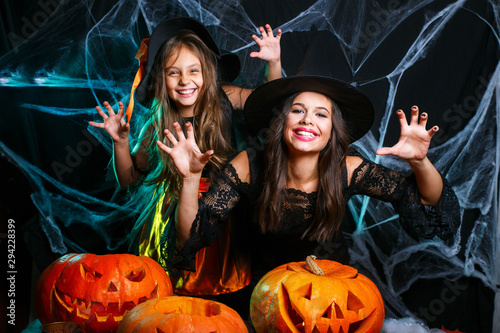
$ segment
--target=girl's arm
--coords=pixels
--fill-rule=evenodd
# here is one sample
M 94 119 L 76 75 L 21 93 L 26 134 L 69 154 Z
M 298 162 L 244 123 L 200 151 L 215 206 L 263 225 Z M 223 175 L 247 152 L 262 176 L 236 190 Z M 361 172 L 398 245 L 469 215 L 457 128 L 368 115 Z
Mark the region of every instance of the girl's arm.
M 426 113 L 422 113 L 419 120 L 419 110 L 417 106 L 412 106 L 411 119 L 409 126 L 403 110 L 398 110 L 397 113 L 401 127 L 401 132 L 399 140 L 395 146 L 388 148 L 389 147 L 380 148 L 376 153 L 380 155 L 391 154 L 407 161 L 411 167 L 416 177 L 418 190 L 421 196 L 423 205 L 434 205 L 438 203 L 443 189 L 443 182 L 441 176 L 427 157 L 428 150 L 432 136 L 438 131 L 438 126 L 433 126 L 430 130 L 426 130 L 426 125 L 428 117 Z
M 129 140 L 130 124 L 124 121 L 124 106 L 122 102 L 119 102 L 119 111 L 115 114 L 110 104 L 106 101 L 103 103 L 108 113 L 107 115 L 98 105 L 96 109 L 103 119 L 104 123 L 99 123 L 91 121 L 90 120 L 89 125 L 99 128 L 105 129 L 111 137 L 113 141 L 113 163 L 116 177 L 121 187 L 126 187 L 135 183 L 139 180 L 141 176 L 135 168 L 131 155 L 129 145 Z M 143 149 L 139 148 L 136 153 L 136 164 L 142 166 L 147 166 L 147 159 Z
M 182 184 L 176 211 L 176 233 L 177 243 L 181 248 L 191 236 L 192 225 L 196 218 L 199 210 L 199 185 L 203 168 L 209 160 L 213 153 L 212 149 L 202 154 L 195 142 L 193 128 L 190 122 L 186 124 L 186 129 L 187 137 L 184 136 L 181 126 L 177 123 L 173 123 L 176 131 L 177 138 L 167 130 L 164 131 L 168 139 L 172 144 L 171 148 L 167 146 L 160 141 L 157 142 L 158 147 L 170 155 L 174 163 L 182 178 Z M 239 195 L 236 189 L 231 189 L 231 184 L 223 189 L 217 190 L 211 189 L 207 195 L 213 195 L 214 200 L 210 200 L 218 214 L 228 214 L 237 201 L 235 197 Z M 233 167 L 237 177 L 241 182 L 250 183 L 250 170 L 249 159 L 245 150 L 236 156 L 230 163 Z M 226 199 L 232 195 L 231 205 Z M 220 191 L 226 191 L 222 195 Z
M 266 62 L 265 82 L 271 81 L 282 77 L 280 40 L 282 34 L 281 29 L 278 29 L 276 37 L 274 35 L 271 26 L 267 23 L 265 27 L 258 28 L 261 33 L 262 39 L 255 35 L 251 36 L 260 48 L 260 52 L 251 52 L 250 57 L 262 59 Z M 246 89 L 231 85 L 223 86 L 223 88 L 235 109 L 243 109 L 246 100 L 252 91 L 252 89 Z
M 190 236 L 191 227 L 198 211 L 198 197 L 199 185 L 203 168 L 209 160 L 213 153 L 212 149 L 202 154 L 195 141 L 193 128 L 191 122 L 186 124 L 187 139 L 183 134 L 181 126 L 175 121 L 174 126 L 176 132 L 177 138 L 168 130 L 164 131 L 168 139 L 172 144 L 171 148 L 167 146 L 160 141 L 157 142 L 158 147 L 168 153 L 172 159 L 182 178 L 182 184 L 176 214 L 176 220 L 177 238 L 179 245 L 183 246 L 186 241 Z

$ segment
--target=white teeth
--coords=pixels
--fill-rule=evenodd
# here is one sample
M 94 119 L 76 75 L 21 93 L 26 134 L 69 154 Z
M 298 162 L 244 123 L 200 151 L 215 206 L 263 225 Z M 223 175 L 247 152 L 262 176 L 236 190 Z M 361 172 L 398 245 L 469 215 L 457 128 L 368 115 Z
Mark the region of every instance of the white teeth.
M 310 137 L 312 138 L 316 136 L 313 133 L 304 131 L 297 131 L 296 133 L 301 136 Z
M 194 93 L 195 89 L 192 89 L 188 90 L 178 91 L 178 93 L 182 95 L 186 95 Z

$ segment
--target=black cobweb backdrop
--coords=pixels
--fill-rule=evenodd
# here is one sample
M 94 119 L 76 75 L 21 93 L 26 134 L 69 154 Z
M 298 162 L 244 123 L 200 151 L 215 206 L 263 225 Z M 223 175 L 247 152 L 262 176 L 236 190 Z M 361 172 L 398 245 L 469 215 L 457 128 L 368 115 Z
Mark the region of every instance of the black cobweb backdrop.
M 399 160 L 375 155 L 376 148 L 395 144 L 400 132 L 395 112 L 399 107 L 407 112 L 414 103 L 429 114 L 429 125 L 438 125 L 440 130 L 433 139 L 429 157 L 455 189 L 462 209 L 463 225 L 453 239 L 447 242 L 436 240 L 416 242 L 401 229 L 391 206 L 363 197 L 354 197 L 349 204 L 350 218 L 344 229 L 351 243 L 352 264 L 376 282 L 384 297 L 388 319 L 410 318 L 431 328 L 458 329 L 465 332 L 491 332 L 494 309 L 493 299 L 499 284 L 498 233 L 499 91 L 499 1 L 346 1 L 127 1 L 42 0 L 13 3 L 3 1 L 2 15 L 4 34 L 0 64 L 0 90 L 2 113 L 0 151 L 5 161 L 16 168 L 12 175 L 28 181 L 30 196 L 20 201 L 5 195 L 8 204 L 33 209 L 32 217 L 21 221 L 34 261 L 41 269 L 52 260 L 67 252 L 120 252 L 126 249 L 128 231 L 141 208 L 136 199 L 119 190 L 107 167 L 112 152 L 111 141 L 106 132 L 87 126 L 88 120 L 99 120 L 94 106 L 106 100 L 116 107 L 119 101 L 128 103 L 131 84 L 139 64 L 134 57 L 142 41 L 163 18 L 185 15 L 198 19 L 208 27 L 223 50 L 237 53 L 243 66 L 235 84 L 254 88 L 264 77 L 264 63 L 247 55 L 258 48 L 251 38 L 265 22 L 282 30 L 282 62 L 284 75 L 293 75 L 306 66 L 314 73 L 333 76 L 356 85 L 369 96 L 375 105 L 376 121 L 370 133 L 354 145 L 358 151 L 369 159 L 398 170 L 408 170 L 407 165 Z M 134 131 L 143 109 L 135 108 L 131 123 Z M 335 250 L 326 245 L 317 252 Z

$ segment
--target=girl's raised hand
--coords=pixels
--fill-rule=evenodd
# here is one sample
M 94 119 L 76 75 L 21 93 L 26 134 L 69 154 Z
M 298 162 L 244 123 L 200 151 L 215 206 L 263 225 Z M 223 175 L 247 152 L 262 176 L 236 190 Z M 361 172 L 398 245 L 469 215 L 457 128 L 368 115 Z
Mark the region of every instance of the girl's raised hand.
M 91 121 L 90 120 L 89 125 L 99 128 L 104 128 L 109 134 L 114 142 L 115 143 L 121 143 L 128 140 L 128 136 L 130 129 L 130 123 L 125 122 L 124 115 L 124 104 L 121 102 L 119 102 L 119 108 L 118 113 L 115 113 L 110 104 L 106 101 L 103 103 L 108 113 L 107 115 L 99 106 L 96 106 L 96 109 L 103 119 L 104 121 L 103 123 L 99 123 Z
M 252 38 L 257 44 L 260 48 L 260 52 L 251 52 L 249 57 L 255 57 L 268 62 L 279 61 L 281 49 L 280 48 L 280 41 L 282 33 L 281 29 L 278 29 L 276 36 L 274 36 L 271 26 L 269 24 L 265 24 L 265 30 L 263 26 L 259 27 L 260 33 L 261 31 L 262 39 L 256 35 L 252 35 Z
M 378 149 L 376 153 L 380 155 L 384 155 L 391 154 L 405 160 L 410 163 L 422 161 L 426 157 L 432 136 L 439 130 L 437 126 L 433 126 L 430 130 L 426 130 L 426 126 L 428 118 L 428 114 L 422 113 L 419 117 L 419 109 L 417 106 L 413 106 L 411 110 L 411 117 L 410 124 L 408 124 L 405 114 L 401 109 L 396 112 L 400 122 L 401 132 L 398 143 L 392 147 L 386 147 Z
M 213 153 L 213 149 L 202 154 L 196 143 L 194 136 L 193 128 L 191 123 L 186 123 L 187 138 L 185 137 L 181 127 L 176 121 L 174 124 L 178 140 L 169 130 L 164 130 L 165 135 L 171 143 L 172 147 L 167 146 L 158 140 L 157 143 L 158 147 L 167 153 L 172 158 L 177 169 L 184 179 L 196 174 L 201 174 L 204 167 L 209 160 Z

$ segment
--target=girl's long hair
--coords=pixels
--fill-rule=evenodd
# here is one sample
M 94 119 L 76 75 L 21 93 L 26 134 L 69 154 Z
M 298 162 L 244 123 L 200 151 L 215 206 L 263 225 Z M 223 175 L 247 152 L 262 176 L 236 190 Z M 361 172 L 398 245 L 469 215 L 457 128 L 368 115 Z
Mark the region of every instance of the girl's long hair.
M 324 241 L 335 235 L 339 228 L 344 214 L 344 202 L 342 180 L 342 171 L 345 164 L 350 142 L 349 137 L 341 111 L 337 104 L 332 100 L 333 109 L 331 138 L 329 142 L 322 150 L 319 155 L 317 201 L 314 217 L 311 224 L 302 236 L 302 239 L 306 237 L 310 240 Z M 272 124 L 267 134 L 265 148 L 265 165 L 263 190 L 257 202 L 257 220 L 262 233 L 276 231 L 281 223 L 287 223 L 281 219 L 284 215 L 288 166 L 287 159 L 288 149 L 283 139 L 283 131 L 288 113 L 297 95 L 295 94 L 285 100 L 281 107 L 282 111 Z
M 219 80 L 217 73 L 217 57 L 197 35 L 187 30 L 182 30 L 163 44 L 156 57 L 151 70 L 151 79 L 149 83 L 151 113 L 148 122 L 148 129 L 142 138 L 147 140 L 146 145 L 148 149 L 150 168 L 154 168 L 147 180 L 150 184 L 168 184 L 169 193 L 177 198 L 180 192 L 180 176 L 171 158 L 164 152 L 158 149 L 155 141 L 160 140 L 168 146 L 171 146 L 169 140 L 165 138 L 164 129 L 168 129 L 171 133 L 175 133 L 173 123 L 178 122 L 184 130 L 185 120 L 178 111 L 175 105 L 167 94 L 165 78 L 165 66 L 172 57 L 177 57 L 181 48 L 186 47 L 200 59 L 203 78 L 203 85 L 195 108 L 193 126 L 196 141 L 201 151 L 214 150 L 214 154 L 209 161 L 206 167 L 207 175 L 212 184 L 217 173 L 222 170 L 227 161 L 228 157 L 233 151 L 230 140 L 231 136 L 231 124 L 221 107 Z

